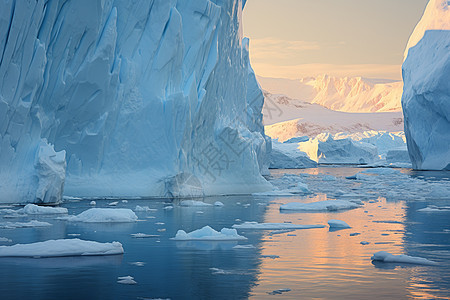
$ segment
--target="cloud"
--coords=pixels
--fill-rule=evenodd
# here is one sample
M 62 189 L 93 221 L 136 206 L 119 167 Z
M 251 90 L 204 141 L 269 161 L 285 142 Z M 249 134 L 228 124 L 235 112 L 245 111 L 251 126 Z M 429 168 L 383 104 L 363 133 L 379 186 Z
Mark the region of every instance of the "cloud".
M 289 59 L 298 56 L 299 52 L 306 51 L 319 50 L 320 46 L 318 42 L 303 41 L 291 40 L 284 40 L 272 38 L 262 38 L 260 39 L 251 39 L 250 44 L 251 54 L 253 60 L 266 60 L 267 58 L 271 58 L 276 57 L 280 59 Z
M 256 74 L 264 77 L 297 79 L 305 77 L 327 74 L 332 76 L 343 77 L 355 77 L 359 76 L 373 78 L 379 78 L 401 80 L 401 65 L 368 64 L 339 65 L 337 64 L 306 64 L 287 66 L 281 66 L 272 64 L 253 62 L 252 58 L 252 66 Z

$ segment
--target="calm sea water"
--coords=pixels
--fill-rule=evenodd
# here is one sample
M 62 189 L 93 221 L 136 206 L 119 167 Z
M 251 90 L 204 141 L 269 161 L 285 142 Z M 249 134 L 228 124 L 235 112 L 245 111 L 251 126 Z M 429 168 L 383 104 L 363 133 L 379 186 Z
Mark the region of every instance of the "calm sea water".
M 0 245 L 44 241 L 49 239 L 74 238 L 103 242 L 120 241 L 126 253 L 118 256 L 32 259 L 0 258 L 0 299 L 153 299 L 157 298 L 184 299 L 385 299 L 449 299 L 450 292 L 450 211 L 426 213 L 416 211 L 428 205 L 450 206 L 450 198 L 436 200 L 405 201 L 401 199 L 384 199 L 374 193 L 362 208 L 340 212 L 280 213 L 279 204 L 291 202 L 309 202 L 327 199 L 326 193 L 318 193 L 313 197 L 271 197 L 233 196 L 204 198 L 207 203 L 224 202 L 224 207 L 178 207 L 177 202 L 165 199 L 130 200 L 126 203 L 120 202 L 117 207 L 134 209 L 136 205 L 147 206 L 156 210 L 148 212 L 137 212 L 140 221 L 135 223 L 109 224 L 71 223 L 46 216 L 11 219 L 1 218 L 0 222 L 34 220 L 48 221 L 54 225 L 46 228 L 0 229 L 0 236 L 12 239 L 12 243 L 0 241 Z M 240 245 L 254 245 L 249 249 L 232 249 L 238 242 L 177 242 L 169 239 L 180 229 L 191 231 L 209 225 L 216 230 L 246 221 L 306 224 L 326 224 L 329 219 L 344 220 L 351 225 L 351 229 L 330 232 L 328 228 L 302 230 L 280 233 L 270 231 L 240 230 L 240 234 L 249 239 Z M 437 266 L 373 263 L 370 258 L 374 253 L 381 250 L 401 254 L 424 257 L 439 262 Z M 322 188 L 313 177 L 326 173 L 342 179 L 361 170 L 350 168 L 318 168 L 305 170 L 278 170 L 271 173 L 275 178 L 285 172 L 297 174 L 306 173 L 312 175 L 304 180 L 316 189 Z M 438 182 L 449 182 L 449 172 L 414 173 L 406 171 L 411 177 Z M 90 199 L 62 204 L 69 210 L 69 214 L 77 214 L 89 208 Z M 117 284 L 117 276 L 134 276 L 137 285 Z M 133 232 L 160 235 L 155 238 L 132 238 Z M 97 200 L 97 207 L 108 207 L 109 200 Z M 323 190 L 333 189 L 333 182 L 323 182 Z M 164 210 L 166 205 L 175 205 L 173 210 Z M 369 241 L 370 245 L 361 245 L 360 241 Z

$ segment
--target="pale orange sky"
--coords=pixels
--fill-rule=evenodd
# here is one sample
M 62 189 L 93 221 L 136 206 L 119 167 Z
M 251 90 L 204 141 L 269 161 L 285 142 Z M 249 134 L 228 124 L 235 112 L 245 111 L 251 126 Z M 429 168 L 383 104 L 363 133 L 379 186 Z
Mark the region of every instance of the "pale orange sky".
M 294 79 L 322 74 L 341 76 L 359 76 L 377 78 L 401 79 L 401 66 L 404 50 L 409 37 L 422 15 L 428 0 L 422 0 L 275 0 L 248 0 L 243 13 L 244 35 L 250 38 L 250 53 L 252 65 L 258 75 L 268 77 L 289 78 Z

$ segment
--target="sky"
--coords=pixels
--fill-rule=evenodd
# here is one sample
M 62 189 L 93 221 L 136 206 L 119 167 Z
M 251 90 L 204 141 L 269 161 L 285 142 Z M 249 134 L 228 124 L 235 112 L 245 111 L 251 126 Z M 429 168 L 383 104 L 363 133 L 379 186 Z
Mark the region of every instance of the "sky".
M 244 35 L 250 38 L 250 52 L 251 62 L 256 74 L 265 77 L 288 78 L 294 79 L 322 74 L 338 76 L 359 76 L 375 78 L 401 79 L 401 65 L 403 61 L 403 53 L 410 35 L 423 14 L 428 0 L 248 0 L 243 15 Z

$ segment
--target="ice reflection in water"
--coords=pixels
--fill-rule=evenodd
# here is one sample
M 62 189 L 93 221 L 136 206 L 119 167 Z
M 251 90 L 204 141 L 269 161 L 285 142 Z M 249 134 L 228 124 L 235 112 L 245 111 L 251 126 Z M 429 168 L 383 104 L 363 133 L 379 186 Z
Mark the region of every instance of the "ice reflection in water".
M 184 299 L 273 299 L 279 297 L 286 299 L 300 299 L 319 298 L 324 299 L 423 298 L 448 298 L 450 294 L 450 212 L 425 213 L 416 211 L 429 205 L 450 206 L 450 199 L 433 199 L 423 196 L 421 201 L 405 201 L 400 197 L 382 198 L 376 190 L 363 191 L 361 182 L 344 178 L 362 170 L 351 168 L 318 168 L 306 170 L 275 171 L 273 177 L 279 176 L 284 172 L 296 174 L 309 173 L 302 178 L 315 194 L 290 197 L 265 197 L 235 196 L 200 199 L 213 205 L 216 200 L 224 203 L 224 207 L 180 207 L 177 201 L 152 199 L 148 200 L 129 200 L 127 204 L 119 201 L 117 208 L 134 208 L 138 205 L 149 206 L 150 211 L 137 213 L 141 222 L 122 224 L 93 224 L 71 223 L 46 216 L 14 219 L 13 221 L 24 221 L 35 219 L 52 223 L 53 227 L 8 230 L 0 228 L 0 237 L 12 239 L 12 243 L 0 241 L 0 245 L 32 242 L 60 238 L 71 238 L 73 234 L 81 234 L 77 238 L 102 242 L 119 241 L 124 244 L 124 256 L 85 258 L 40 259 L 0 259 L 0 299 L 25 299 L 31 295 L 36 299 L 87 299 L 91 298 L 114 299 L 161 298 Z M 325 228 L 280 232 L 252 230 L 238 230 L 249 240 L 240 242 L 178 242 L 169 240 L 180 229 L 190 232 L 208 224 L 216 230 L 246 221 L 305 224 L 326 224 L 331 218 L 346 221 L 353 228 L 331 232 Z M 280 213 L 279 208 L 283 203 L 320 201 L 350 193 L 363 195 L 364 206 L 352 210 L 333 212 L 300 212 Z M 379 250 L 423 257 L 439 262 L 439 266 L 423 266 L 377 263 L 372 263 L 370 257 Z M 427 173 L 411 173 L 415 178 L 432 182 L 448 182 L 448 173 L 433 173 L 433 178 L 427 178 Z M 63 204 L 72 215 L 90 208 L 88 200 Z M 132 286 L 116 284 L 117 277 L 130 275 L 139 283 Z M 161 237 L 147 239 L 133 239 L 132 233 L 157 234 Z M 97 200 L 97 207 L 108 207 L 109 201 Z M 324 175 L 336 176 L 337 180 L 322 181 Z M 12 221 L 0 216 L 0 222 Z M 169 205 L 175 206 L 172 210 L 164 210 Z M 362 245 L 360 241 L 368 241 L 369 245 Z M 235 244 L 247 246 L 236 249 Z M 401 195 L 394 190 L 392 195 Z

